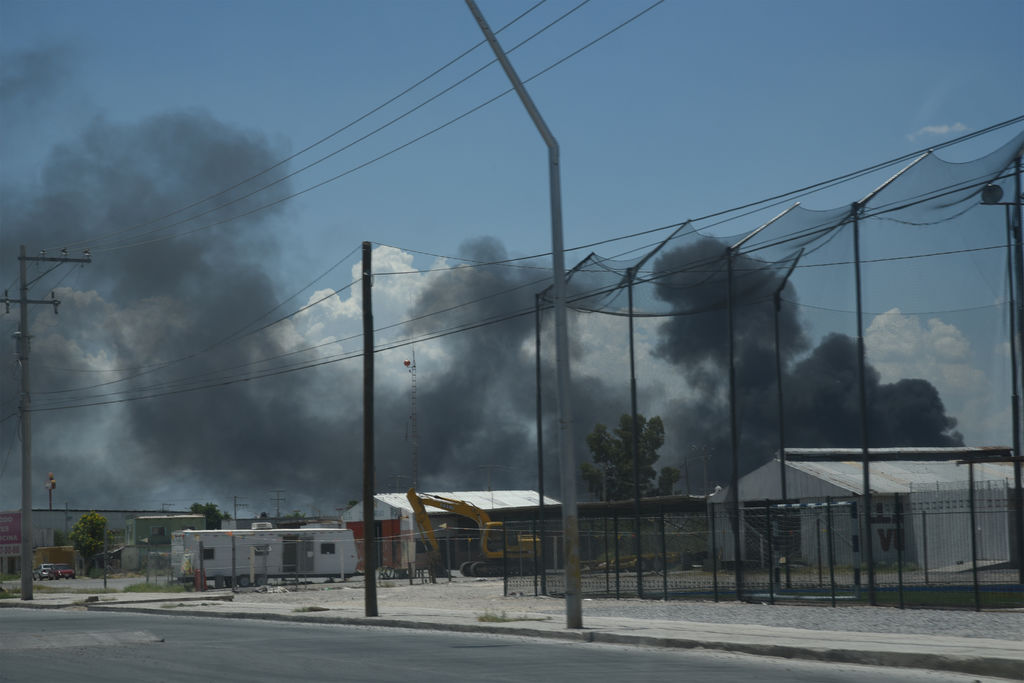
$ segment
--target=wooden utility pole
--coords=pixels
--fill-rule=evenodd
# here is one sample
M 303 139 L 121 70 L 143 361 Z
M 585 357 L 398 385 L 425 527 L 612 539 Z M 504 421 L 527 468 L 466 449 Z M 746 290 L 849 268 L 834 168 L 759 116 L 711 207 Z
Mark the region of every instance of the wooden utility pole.
M 362 293 L 364 350 L 363 355 L 364 382 L 363 393 L 364 421 L 363 428 L 363 552 L 365 601 L 365 616 L 372 617 L 378 616 L 376 585 L 376 534 L 374 514 L 374 352 L 372 303 L 372 270 L 371 263 L 372 243 L 362 242 Z
M 18 333 L 18 357 L 21 370 L 21 391 L 19 407 L 22 443 L 22 472 L 21 476 L 22 494 L 21 527 L 21 600 L 33 600 L 32 570 L 33 566 L 32 543 L 33 528 L 31 517 L 32 508 L 31 479 L 31 449 L 32 443 L 30 377 L 29 369 L 30 339 L 28 320 L 28 304 L 51 304 L 56 315 L 60 302 L 51 294 L 51 299 L 33 300 L 28 298 L 27 262 L 82 263 L 92 263 L 88 250 L 81 259 L 68 257 L 66 251 L 55 257 L 46 256 L 45 252 L 33 257 L 26 256 L 25 246 L 21 244 L 19 252 L 20 297 L 16 300 L 10 299 L 5 292 L 2 302 L 8 311 L 11 303 L 18 303 L 20 307 L 20 321 Z

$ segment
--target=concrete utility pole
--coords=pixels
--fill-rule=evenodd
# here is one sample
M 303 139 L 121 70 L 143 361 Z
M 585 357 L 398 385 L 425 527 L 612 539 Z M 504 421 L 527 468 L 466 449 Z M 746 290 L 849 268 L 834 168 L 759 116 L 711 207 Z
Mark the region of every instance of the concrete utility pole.
M 557 390 L 559 414 L 559 439 L 565 567 L 565 585 L 567 628 L 582 628 L 582 613 L 578 517 L 575 485 L 576 477 L 570 396 L 569 354 L 566 303 L 566 288 L 563 245 L 559 158 L 559 147 L 557 141 L 547 126 L 483 16 L 473 0 L 465 1 L 502 67 L 548 148 L 553 268 L 553 297 L 555 320 Z
M 49 257 L 42 251 L 39 256 L 27 257 L 24 244 L 19 246 L 19 258 L 20 297 L 16 300 L 10 299 L 6 293 L 1 301 L 8 311 L 11 303 L 18 303 L 20 307 L 20 320 L 18 334 L 18 356 L 21 369 L 21 392 L 19 406 L 22 441 L 22 473 L 21 478 L 22 492 L 21 531 L 21 600 L 33 600 L 32 567 L 33 563 L 32 546 L 33 527 L 31 518 L 32 506 L 31 483 L 31 404 L 29 362 L 30 352 L 30 338 L 28 319 L 28 304 L 51 304 L 56 315 L 60 302 L 52 294 L 49 300 L 33 300 L 28 298 L 27 262 L 80 263 L 91 263 L 91 258 L 88 251 L 84 252 L 84 258 L 70 258 L 64 250 L 59 257 Z

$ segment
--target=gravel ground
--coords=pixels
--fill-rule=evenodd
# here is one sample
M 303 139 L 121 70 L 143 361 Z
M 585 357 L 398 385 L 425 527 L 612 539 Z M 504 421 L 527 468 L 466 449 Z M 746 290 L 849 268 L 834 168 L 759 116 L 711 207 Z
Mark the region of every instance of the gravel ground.
M 1017 640 L 1024 641 L 1024 610 L 979 612 L 954 610 L 900 609 L 886 607 L 774 605 L 721 602 L 592 599 L 584 598 L 582 605 L 584 624 L 588 617 L 614 617 L 726 624 L 750 624 L 815 630 L 884 633 L 908 633 Z M 382 616 L 401 608 L 466 611 L 480 615 L 486 612 L 516 614 L 523 613 L 565 615 L 565 600 L 523 594 L 504 596 L 501 579 L 464 579 L 434 584 L 410 584 L 402 581 L 384 582 L 377 590 L 378 606 Z M 362 580 L 338 584 L 316 584 L 296 587 L 270 588 L 268 592 L 246 592 L 235 595 L 235 603 L 284 603 L 299 606 L 316 604 L 338 608 L 362 609 L 365 598 Z

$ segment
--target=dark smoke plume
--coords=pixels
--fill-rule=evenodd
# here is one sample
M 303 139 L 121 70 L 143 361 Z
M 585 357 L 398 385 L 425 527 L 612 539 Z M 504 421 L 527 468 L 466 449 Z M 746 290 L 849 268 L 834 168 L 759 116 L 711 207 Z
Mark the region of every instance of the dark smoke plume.
M 660 327 L 657 353 L 681 369 L 696 394 L 678 399 L 666 421 L 675 424 L 680 439 L 691 444 L 694 453 L 711 453 L 714 480 L 726 481 L 730 470 L 728 383 L 728 329 L 726 303 L 725 245 L 707 237 L 693 244 L 665 253 L 657 262 L 656 271 L 680 271 L 657 284 L 657 297 L 690 314 L 671 318 Z M 793 305 L 783 305 L 779 320 L 786 408 L 787 447 L 859 447 L 860 427 L 856 344 L 847 336 L 832 333 L 797 363 L 810 344 Z M 735 356 L 741 475 L 767 461 L 778 449 L 778 409 L 773 327 L 773 294 L 781 282 L 781 272 L 745 255 L 735 259 L 734 310 Z M 908 379 L 892 384 L 881 384 L 876 369 L 867 366 L 870 446 L 937 446 L 962 444 L 962 436 L 954 430 L 957 421 L 947 415 L 935 387 L 923 379 Z M 795 299 L 792 282 L 787 284 L 787 299 Z
M 63 494 L 77 504 L 100 507 L 132 500 L 158 504 L 160 495 L 187 505 L 179 496 L 231 498 L 232 494 L 265 501 L 265 491 L 286 487 L 297 505 L 307 500 L 333 501 L 340 482 L 352 479 L 350 464 L 341 455 L 342 436 L 358 429 L 358 417 L 349 410 L 323 410 L 319 404 L 337 373 L 308 373 L 111 406 L 38 413 L 35 419 L 34 478 L 57 472 Z M 97 400 L 109 399 L 113 390 L 152 388 L 175 389 L 175 377 L 217 377 L 227 367 L 290 350 L 267 334 L 239 343 L 217 344 L 276 305 L 277 235 L 288 225 L 280 207 L 181 238 L 139 248 L 94 252 L 93 261 L 57 290 L 65 300 L 56 322 L 48 311 L 32 310 L 34 345 L 33 386 L 39 408 L 59 390 L 99 384 L 127 375 L 131 380 L 88 392 Z M 119 228 L 142 224 L 270 166 L 284 154 L 261 137 L 234 129 L 203 113 L 190 111 L 159 115 L 132 126 L 96 119 L 77 139 L 54 146 L 35 191 L 9 194 L 5 204 L 2 252 L 5 279 L 16 273 L 17 244 L 57 247 Z M 211 213 L 182 229 L 244 213 L 257 205 L 256 197 Z M 81 373 L 92 357 L 119 373 Z M 4 407 L 16 404 L 13 383 L 4 383 Z M 284 183 L 257 200 L 265 203 L 288 191 Z M 152 366 L 195 354 L 190 360 L 159 370 Z M 7 332 L 17 323 L 11 317 L 4 321 Z M 9 463 L 5 479 L 18 470 Z M 253 501 L 255 513 L 266 503 Z

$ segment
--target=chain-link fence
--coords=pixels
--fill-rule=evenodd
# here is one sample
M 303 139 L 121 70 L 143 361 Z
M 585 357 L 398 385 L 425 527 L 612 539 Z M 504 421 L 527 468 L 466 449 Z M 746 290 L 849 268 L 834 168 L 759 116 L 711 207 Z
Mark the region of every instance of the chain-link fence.
M 815 601 L 833 604 L 854 603 L 973 608 L 1024 607 L 1024 587 L 1016 549 L 1012 490 L 984 482 L 973 489 L 952 489 L 873 497 L 871 536 L 873 565 L 867 566 L 865 514 L 858 499 L 823 499 L 794 504 L 744 504 L 737 519 L 728 505 L 711 504 L 704 513 L 669 513 L 639 516 L 618 514 L 580 520 L 581 591 L 585 596 L 759 601 Z M 558 523 L 550 521 L 543 530 L 534 523 L 506 523 L 505 538 L 528 532 L 537 538 L 537 556 L 506 563 L 504 575 L 508 592 L 557 595 L 564 592 L 563 541 Z

